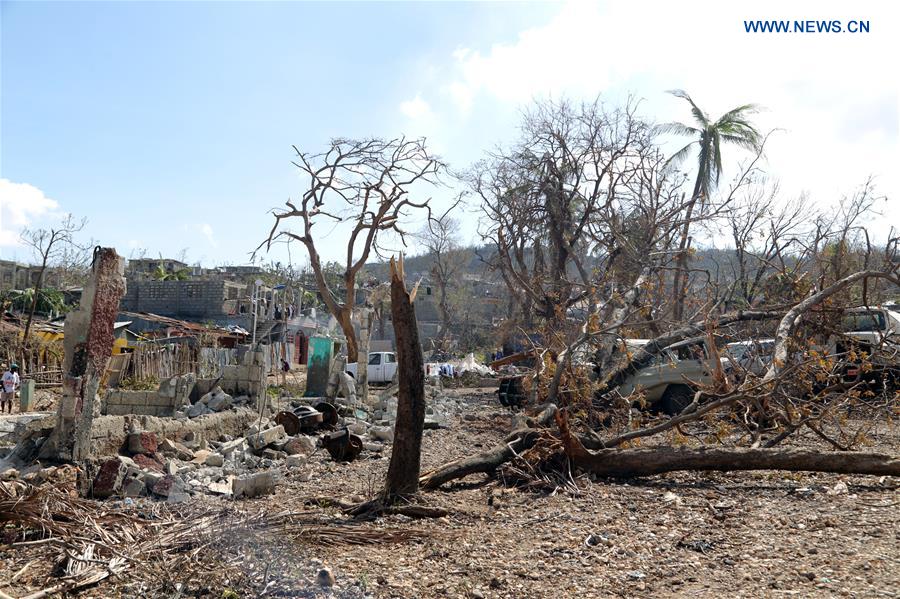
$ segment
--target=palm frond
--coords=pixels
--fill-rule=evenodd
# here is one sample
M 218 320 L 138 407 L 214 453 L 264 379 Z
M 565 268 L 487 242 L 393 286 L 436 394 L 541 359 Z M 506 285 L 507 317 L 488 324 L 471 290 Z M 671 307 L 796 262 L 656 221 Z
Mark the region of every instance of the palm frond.
M 653 128 L 654 133 L 661 134 L 671 134 L 683 136 L 696 136 L 700 134 L 700 130 L 678 122 L 670 122 L 657 125 Z
M 734 120 L 739 118 L 743 119 L 744 115 L 755 114 L 761 111 L 762 107 L 753 103 L 739 106 L 725 113 L 717 120 L 716 125 L 717 126 L 722 123 Z
M 664 167 L 667 169 L 671 166 L 675 166 L 681 163 L 685 160 L 691 149 L 697 142 L 696 140 L 690 142 L 666 160 Z
M 677 97 L 684 99 L 689 102 L 692 108 L 692 114 L 699 125 L 705 128 L 709 124 L 709 120 L 707 116 L 696 104 L 685 90 L 675 89 L 677 90 L 669 90 L 669 93 Z

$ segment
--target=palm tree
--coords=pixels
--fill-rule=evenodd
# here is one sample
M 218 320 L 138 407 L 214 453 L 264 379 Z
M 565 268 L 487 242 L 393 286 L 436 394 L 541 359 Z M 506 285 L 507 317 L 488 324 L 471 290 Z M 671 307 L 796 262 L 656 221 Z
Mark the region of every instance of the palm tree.
M 161 281 L 181 281 L 189 279 L 190 272 L 187 268 L 183 268 L 175 270 L 167 270 L 161 262 L 156 269 L 151 275 L 154 280 Z
M 656 129 L 659 133 L 675 134 L 694 138 L 669 159 L 670 165 L 682 162 L 696 145 L 698 149 L 698 170 L 693 192 L 686 209 L 674 279 L 674 298 L 673 317 L 677 321 L 682 319 L 686 289 L 687 250 L 691 220 L 695 206 L 699 202 L 701 207 L 708 201 L 710 194 L 718 184 L 722 169 L 721 145 L 731 144 L 756 152 L 760 151 L 762 137 L 748 117 L 761 109 L 756 104 L 745 104 L 732 109 L 713 121 L 702 111 L 684 90 L 671 90 L 671 94 L 689 102 L 694 120 L 694 126 L 676 122 L 659 125 Z

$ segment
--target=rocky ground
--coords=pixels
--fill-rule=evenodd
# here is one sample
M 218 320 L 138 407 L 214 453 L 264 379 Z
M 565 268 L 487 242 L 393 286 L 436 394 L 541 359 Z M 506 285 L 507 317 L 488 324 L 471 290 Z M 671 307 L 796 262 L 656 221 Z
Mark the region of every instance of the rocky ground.
M 577 477 L 577 491 L 536 492 L 517 489 L 477 476 L 424 495 L 424 502 L 449 509 L 447 518 L 414 521 L 400 515 L 352 526 L 367 533 L 410 528 L 422 534 L 421 540 L 375 545 L 326 544 L 313 535 L 262 535 L 241 516 L 246 513 L 277 513 L 288 509 L 317 513 L 324 523 L 341 524 L 348 522 L 327 500 L 361 501 L 378 491 L 387 470 L 390 443 L 380 451 L 367 450 L 353 463 L 336 463 L 320 448 L 299 467 L 273 466 L 280 479 L 272 496 L 236 501 L 197 492 L 189 502 L 172 506 L 187 518 L 203 509 L 226 507 L 236 522 L 232 533 L 216 537 L 213 544 L 198 552 L 190 566 L 168 571 L 160 564 L 141 564 L 82 593 L 86 596 L 161 597 L 647 597 L 674 596 L 717 597 L 802 596 L 894 597 L 900 594 L 900 490 L 897 479 L 859 476 L 757 472 L 729 474 L 677 473 L 624 482 Z M 463 409 L 446 428 L 426 431 L 422 468 L 428 469 L 495 445 L 509 430 L 511 416 L 500 409 L 491 390 L 458 389 L 447 391 L 460 399 Z M 54 564 L 38 562 L 42 546 L 0 547 L 0 581 L 9 580 L 26 565 L 12 586 L 0 584 L 0 590 L 18 598 L 42 586 Z M 884 424 L 871 435 L 872 450 L 900 454 L 900 433 Z M 108 507 L 145 515 L 157 501 L 143 497 L 105 502 Z M 798 443 L 816 446 L 815 439 L 801 438 Z

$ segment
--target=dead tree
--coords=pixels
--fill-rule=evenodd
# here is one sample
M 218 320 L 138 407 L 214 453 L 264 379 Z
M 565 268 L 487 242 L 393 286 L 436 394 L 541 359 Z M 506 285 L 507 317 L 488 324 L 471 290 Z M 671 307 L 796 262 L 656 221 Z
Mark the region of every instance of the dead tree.
M 398 362 L 398 401 L 392 452 L 384 491 L 382 496 L 384 503 L 389 504 L 413 495 L 418 491 L 422 440 L 424 427 L 425 407 L 424 387 L 425 383 L 424 365 L 413 301 L 415 289 L 411 295 L 406 288 L 402 257 L 398 263 L 391 259 L 390 263 L 391 275 L 391 306 Z
M 568 309 L 588 299 L 594 279 L 591 264 L 588 260 L 591 228 L 605 207 L 615 204 L 619 178 L 630 168 L 629 162 L 636 149 L 649 138 L 649 128 L 635 116 L 635 105 L 630 104 L 623 110 L 608 111 L 598 102 L 576 106 L 566 102 L 556 103 L 537 104 L 524 118 L 522 140 L 510 150 L 501 150 L 475 165 L 467 175 L 467 183 L 474 194 L 482 200 L 487 224 L 481 235 L 495 250 L 494 261 L 513 295 L 521 296 L 537 315 L 557 328 L 564 320 Z
M 372 139 L 356 140 L 334 139 L 328 151 L 320 154 L 302 153 L 294 146 L 298 159 L 293 162 L 309 183 L 298 203 L 288 199 L 285 210 L 273 210 L 275 221 L 268 237 L 256 250 L 266 247 L 267 251 L 274 242 L 299 242 L 306 248 L 317 285 L 325 305 L 338 322 L 347 340 L 348 361 L 358 363 L 358 346 L 352 320 L 355 303 L 357 275 L 373 254 L 382 255 L 391 233 L 405 246 L 405 221 L 412 209 L 428 211 L 429 199 L 412 200 L 411 193 L 425 186 L 438 184 L 445 165 L 426 148 L 424 139 L 397 138 L 392 140 Z M 329 236 L 330 230 L 313 229 L 318 222 L 349 226 L 350 230 L 341 282 L 343 289 L 336 289 L 328 282 L 317 245 Z M 288 229 L 293 222 L 300 222 L 299 230 Z
M 82 230 L 86 223 L 85 218 L 77 222 L 70 213 L 57 227 L 46 229 L 26 229 L 22 231 L 21 238 L 24 244 L 31 247 L 39 262 L 38 275 L 32 286 L 33 293 L 22 337 L 21 353 L 24 363 L 29 347 L 30 333 L 40 294 L 43 288 L 48 267 L 55 262 L 65 257 L 79 256 L 84 253 L 83 248 L 79 248 L 74 241 L 74 234 Z
M 441 319 L 443 336 L 447 336 L 455 319 L 456 313 L 456 303 L 450 298 L 458 282 L 459 276 L 464 266 L 465 252 L 459 246 L 458 238 L 459 232 L 459 222 L 445 213 L 441 218 L 430 219 L 420 233 L 420 238 L 431 260 L 431 274 L 438 291 L 438 307 Z
M 865 271 L 854 273 L 811 295 L 790 309 L 779 322 L 775 338 L 775 349 L 772 362 L 765 376 L 767 380 L 773 379 L 789 364 L 792 337 L 797 324 L 806 312 L 819 305 L 829 298 L 857 282 L 869 279 L 885 279 L 900 286 L 900 277 L 895 266 L 895 272 Z

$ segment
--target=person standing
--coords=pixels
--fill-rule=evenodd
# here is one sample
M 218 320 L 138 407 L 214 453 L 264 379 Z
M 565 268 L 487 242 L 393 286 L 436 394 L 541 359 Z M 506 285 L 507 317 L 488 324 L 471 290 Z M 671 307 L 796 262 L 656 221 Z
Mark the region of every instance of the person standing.
M 12 363 L 9 368 L 2 374 L 2 391 L 0 391 L 0 414 L 6 408 L 11 415 L 16 396 L 16 392 L 20 384 L 20 378 L 18 372 L 18 366 Z

